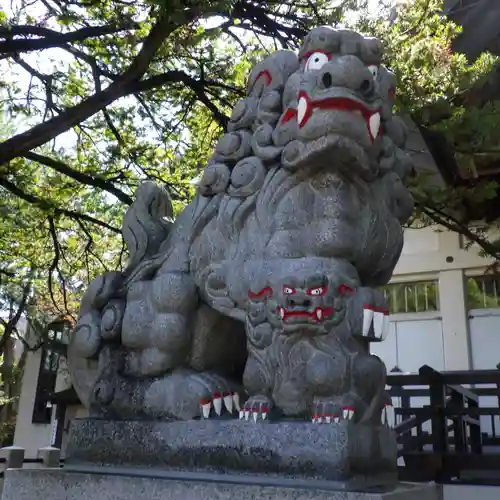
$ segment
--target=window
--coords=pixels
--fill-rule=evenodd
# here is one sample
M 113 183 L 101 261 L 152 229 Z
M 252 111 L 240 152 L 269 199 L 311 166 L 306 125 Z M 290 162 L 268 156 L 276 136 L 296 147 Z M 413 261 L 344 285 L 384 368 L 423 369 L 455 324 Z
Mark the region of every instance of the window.
M 469 309 L 477 309 L 500 308 L 500 276 L 479 276 L 477 277 L 471 277 L 467 278 L 467 301 Z
M 41 359 L 33 412 L 32 419 L 32 423 L 45 424 L 49 424 L 51 421 L 52 408 L 47 406 L 50 395 L 54 392 L 59 364 L 59 353 L 55 350 L 51 348 L 51 345 L 59 341 L 61 337 L 61 332 L 49 331 L 47 344 L 42 347 Z
M 439 310 L 438 293 L 438 286 L 437 281 L 427 281 L 423 282 L 401 283 L 389 284 L 381 289 L 388 300 L 389 304 L 389 310 L 391 314 L 402 313 L 415 313 Z

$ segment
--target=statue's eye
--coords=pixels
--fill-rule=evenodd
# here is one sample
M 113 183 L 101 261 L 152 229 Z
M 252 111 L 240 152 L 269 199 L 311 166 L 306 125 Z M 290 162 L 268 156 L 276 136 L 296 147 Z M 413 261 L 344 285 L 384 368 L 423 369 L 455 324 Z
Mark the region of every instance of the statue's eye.
M 320 52 L 314 52 L 308 58 L 305 66 L 305 70 L 308 71 L 318 70 L 322 68 L 323 65 L 327 63 L 329 59 L 326 53 Z
M 286 286 L 283 286 L 283 293 L 286 295 L 294 295 L 296 293 L 294 288 Z
M 378 70 L 379 72 L 378 66 L 374 65 L 369 65 L 368 68 L 372 75 L 375 81 L 378 77 Z
M 322 286 L 320 287 L 312 288 L 307 291 L 308 295 L 315 296 L 319 296 L 324 295 L 326 291 L 326 287 Z

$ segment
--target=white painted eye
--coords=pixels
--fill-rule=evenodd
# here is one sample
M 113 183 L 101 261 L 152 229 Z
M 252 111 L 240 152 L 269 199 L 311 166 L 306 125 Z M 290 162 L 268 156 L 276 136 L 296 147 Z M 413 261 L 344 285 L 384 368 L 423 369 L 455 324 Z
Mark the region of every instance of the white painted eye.
M 368 68 L 372 75 L 375 81 L 378 77 L 378 66 L 374 65 L 369 65 Z
M 284 286 L 283 289 L 283 293 L 286 295 L 292 295 L 296 292 L 295 291 L 294 289 L 290 287 Z
M 325 53 L 321 52 L 313 52 L 309 57 L 307 61 L 305 66 L 305 70 L 308 71 L 318 70 L 322 68 L 322 66 L 328 62 L 328 57 Z
M 318 287 L 316 288 L 310 289 L 308 292 L 309 295 L 315 296 L 319 296 L 323 294 L 324 292 L 324 287 Z

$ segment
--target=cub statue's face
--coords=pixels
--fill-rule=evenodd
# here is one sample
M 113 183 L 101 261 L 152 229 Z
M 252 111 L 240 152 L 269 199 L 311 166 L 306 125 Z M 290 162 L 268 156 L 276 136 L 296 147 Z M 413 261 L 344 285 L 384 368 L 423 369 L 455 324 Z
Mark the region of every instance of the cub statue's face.
M 345 316 L 347 299 L 354 293 L 357 281 L 353 275 L 342 272 L 335 262 L 332 262 L 329 270 L 318 264 L 325 264 L 324 259 L 310 258 L 283 260 L 281 272 L 267 282 L 265 287 L 255 291 L 249 290 L 249 300 L 254 301 L 265 301 L 269 321 L 285 333 L 292 333 L 299 332 L 308 335 L 323 335 L 328 333 L 332 327 L 342 322 Z
M 326 334 L 332 326 L 337 325 L 344 319 L 345 311 L 344 295 L 354 292 L 349 286 L 343 284 L 338 287 L 329 284 L 327 276 L 312 276 L 305 277 L 289 277 L 281 287 L 277 287 L 276 299 L 278 304 L 275 310 L 285 332 L 305 331 L 318 334 Z

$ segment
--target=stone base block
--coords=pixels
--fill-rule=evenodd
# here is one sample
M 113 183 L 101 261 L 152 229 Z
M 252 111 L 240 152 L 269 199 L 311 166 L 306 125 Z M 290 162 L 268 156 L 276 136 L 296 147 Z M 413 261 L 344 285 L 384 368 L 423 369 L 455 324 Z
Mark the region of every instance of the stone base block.
M 397 448 L 395 435 L 392 430 L 382 425 L 376 427 L 356 424 L 346 421 L 335 424 L 315 424 L 304 422 L 257 423 L 235 420 L 208 420 L 164 422 L 146 421 L 111 421 L 92 419 L 81 419 L 73 422 L 68 446 L 66 452 L 66 465 L 89 465 L 133 467 L 152 467 L 157 469 L 225 473 L 275 475 L 344 481 L 352 489 L 367 486 L 394 484 L 397 480 Z
M 2 500 L 32 500 L 40 497 L 46 500 L 223 500 L 231 499 L 258 500 L 430 500 L 441 500 L 441 489 L 436 485 L 426 485 L 401 484 L 390 491 L 350 492 L 340 489 L 333 482 L 312 480 L 307 481 L 287 480 L 258 476 L 236 476 L 202 473 L 163 473 L 161 477 L 154 477 L 154 470 L 144 470 L 134 477 L 129 475 L 138 471 L 116 469 L 112 474 L 94 471 L 89 473 L 49 469 L 41 470 L 11 469 L 6 471 Z

